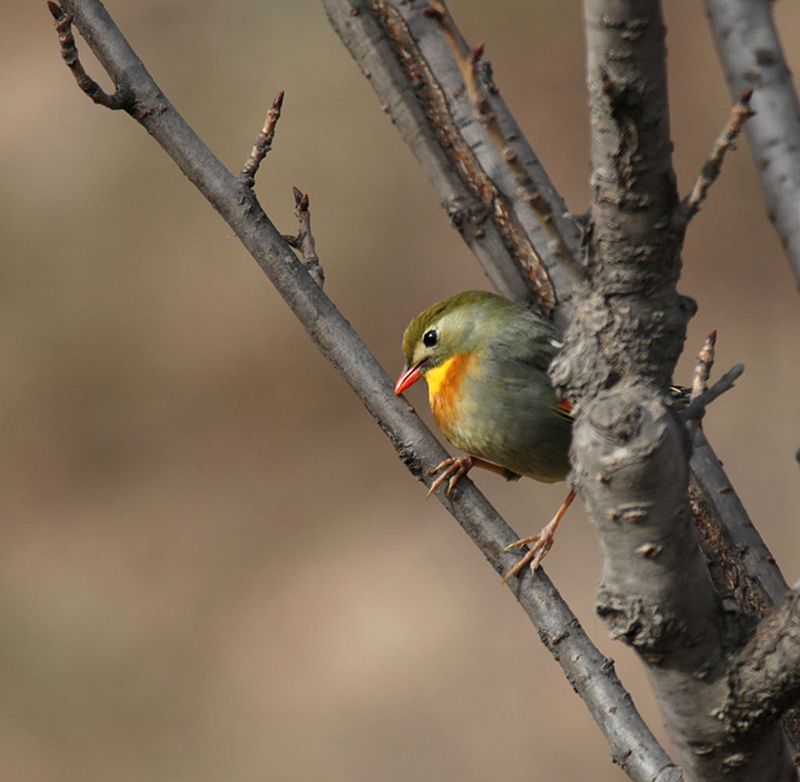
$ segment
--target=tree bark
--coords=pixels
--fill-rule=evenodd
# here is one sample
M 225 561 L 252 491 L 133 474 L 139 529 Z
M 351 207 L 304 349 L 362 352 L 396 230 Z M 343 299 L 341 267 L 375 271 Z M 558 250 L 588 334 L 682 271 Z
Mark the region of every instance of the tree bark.
M 554 365 L 553 376 L 579 411 L 573 434 L 572 457 L 578 489 L 599 532 L 605 558 L 596 606 L 613 633 L 640 653 L 676 748 L 677 759 L 689 779 L 779 781 L 793 778 L 794 770 L 780 723 L 774 719 L 733 736 L 720 722 L 718 683 L 728 675 L 727 655 L 742 642 L 738 613 L 725 611 L 697 542 L 688 495 L 689 438 L 661 390 L 669 384 L 694 305 L 676 292 L 685 222 L 681 219 L 672 165 L 667 102 L 665 32 L 658 0 L 584 0 L 592 138 L 592 220 L 590 226 L 588 294 L 577 303 L 564 350 Z

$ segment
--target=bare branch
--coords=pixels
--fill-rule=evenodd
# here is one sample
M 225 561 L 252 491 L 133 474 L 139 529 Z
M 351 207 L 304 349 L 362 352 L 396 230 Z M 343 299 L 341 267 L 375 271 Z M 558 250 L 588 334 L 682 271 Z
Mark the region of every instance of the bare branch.
M 54 21 L 54 25 L 58 35 L 61 55 L 74 77 L 80 89 L 96 103 L 112 110 L 128 109 L 132 103 L 132 96 L 125 91 L 117 88 L 113 95 L 109 95 L 86 73 L 80 60 L 72 31 L 73 16 L 65 13 L 60 5 L 50 0 L 47 4 Z
M 704 391 L 694 398 L 681 414 L 682 420 L 687 421 L 698 420 L 702 418 L 708 405 L 724 393 L 732 388 L 736 380 L 741 376 L 744 371 L 744 364 L 738 363 L 725 373 L 711 388 Z
M 469 50 L 448 12 L 438 3 L 434 7 L 408 3 L 395 4 L 381 0 L 322 0 L 332 24 L 378 94 L 382 104 L 429 176 L 454 224 L 498 290 L 513 300 L 531 303 L 531 290 L 545 312 L 558 304 L 553 317 L 562 328 L 566 325 L 572 297 L 583 276 L 580 266 L 580 232 L 493 83 L 489 62 Z M 546 229 L 523 195 L 503 152 L 505 147 L 533 184 L 531 189 L 550 205 L 553 226 Z M 502 149 L 493 141 L 479 111 L 469 96 L 480 82 L 487 112 L 496 119 L 503 141 Z M 550 237 L 555 230 L 570 262 L 562 263 Z
M 796 280 L 800 285 L 800 151 L 800 104 L 782 50 L 772 15 L 772 3 L 747 0 L 704 0 L 718 52 L 732 95 L 737 96 L 745 89 L 756 88 L 758 116 L 746 124 L 746 131 L 751 151 L 765 193 L 768 213 L 777 231 L 793 269 Z
M 485 127 L 489 138 L 505 163 L 517 187 L 517 193 L 537 215 L 555 259 L 561 266 L 568 267 L 573 261 L 563 233 L 563 226 L 555 222 L 551 203 L 537 191 L 535 182 L 504 135 L 498 116 L 494 111 L 490 99 L 490 89 L 497 92 L 494 81 L 490 79 L 488 88 L 480 79 L 480 65 L 488 66 L 484 59 L 485 45 L 481 43 L 469 49 L 465 45 L 458 29 L 443 0 L 432 0 L 431 5 L 423 10 L 423 14 L 436 21 L 449 45 L 466 87 L 466 94 L 480 121 Z
M 692 402 L 705 393 L 714 361 L 717 332 L 713 330 L 707 337 L 700 352 L 696 363 L 691 392 L 689 401 Z M 704 412 L 703 410 L 695 420 L 686 422 L 687 429 L 691 435 L 700 427 Z
M 109 75 L 133 94 L 138 106 L 158 106 L 157 122 L 153 112 L 143 111 L 136 117 L 228 223 L 281 294 L 320 349 L 345 378 L 390 439 L 402 461 L 417 478 L 430 485 L 429 468 L 441 462 L 446 453 L 408 405 L 393 394 L 392 384 L 363 342 L 291 252 L 250 191 L 229 173 L 167 100 L 98 0 L 63 0 Z M 528 571 L 519 579 L 511 579 L 508 584 L 611 744 L 614 758 L 634 781 L 679 782 L 682 777 L 647 728 L 615 674 L 612 663 L 595 648 L 542 570 L 535 576 Z M 518 538 L 470 481 L 465 480 L 453 500 L 436 495 L 478 546 L 497 573 L 504 573 L 516 557 L 505 553 L 503 548 Z
M 280 117 L 285 93 L 283 90 L 277 94 L 266 116 L 264 124 L 248 157 L 239 175 L 240 183 L 251 189 L 255 183 L 255 177 L 262 162 L 272 147 L 277 123 Z
M 295 202 L 295 214 L 299 223 L 299 230 L 296 236 L 284 236 L 284 238 L 292 248 L 300 251 L 302 261 L 312 277 L 321 288 L 324 284 L 325 275 L 316 251 L 315 242 L 311 229 L 311 221 L 308 194 L 303 193 L 299 188 L 293 186 L 293 195 Z
M 698 355 L 691 392 L 690 401 L 694 401 L 706 391 L 708 382 L 715 357 L 715 350 L 717 335 L 716 329 L 711 331 L 705 341 L 703 347 Z
M 709 189 L 719 175 L 726 153 L 731 149 L 735 148 L 735 141 L 749 118 L 755 115 L 755 111 L 749 107 L 753 92 L 753 88 L 749 88 L 740 95 L 739 99 L 732 109 L 730 118 L 722 132 L 715 142 L 708 158 L 696 180 L 691 192 L 682 203 L 679 212 L 679 218 L 685 231 L 685 226 L 698 211 L 705 200 Z

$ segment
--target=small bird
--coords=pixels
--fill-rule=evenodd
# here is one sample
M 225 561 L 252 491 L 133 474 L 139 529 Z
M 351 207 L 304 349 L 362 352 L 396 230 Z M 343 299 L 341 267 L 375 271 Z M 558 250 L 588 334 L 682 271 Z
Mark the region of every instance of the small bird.
M 549 365 L 562 346 L 552 325 L 532 311 L 489 292 L 465 291 L 432 305 L 413 319 L 404 331 L 403 348 L 406 364 L 393 390 L 398 396 L 423 377 L 427 381 L 431 410 L 439 428 L 450 442 L 467 453 L 464 457 L 448 458 L 430 471 L 430 475 L 441 473 L 430 487 L 428 496 L 446 481 L 448 496 L 460 479 L 477 465 L 514 481 L 523 475 L 544 482 L 564 481 L 569 471 L 568 453 L 571 440 L 572 415 L 569 401 L 559 399 L 548 376 Z M 571 489 L 553 519 L 537 534 L 512 543 L 506 550 L 531 546 L 525 555 L 503 578 L 515 577 L 529 562 L 535 571 L 552 545 L 556 529 L 576 494 Z

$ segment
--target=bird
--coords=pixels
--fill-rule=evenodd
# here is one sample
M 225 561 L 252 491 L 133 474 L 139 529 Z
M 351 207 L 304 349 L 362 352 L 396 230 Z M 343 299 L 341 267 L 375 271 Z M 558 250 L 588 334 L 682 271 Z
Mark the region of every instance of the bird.
M 429 488 L 428 497 L 447 481 L 446 493 L 449 497 L 462 477 L 474 467 L 485 468 L 513 481 L 523 476 L 548 483 L 566 480 L 570 469 L 569 458 L 573 419 L 570 403 L 557 395 L 548 374 L 549 365 L 563 346 L 553 326 L 534 311 L 490 292 L 470 290 L 458 293 L 430 306 L 411 320 L 404 332 L 402 348 L 406 364 L 393 389 L 399 396 L 422 378 L 427 382 L 429 402 L 434 419 L 446 439 L 467 455 L 447 458 L 428 473 L 438 476 Z M 528 563 L 535 572 L 552 546 L 557 527 L 576 495 L 572 488 L 553 518 L 539 533 L 512 543 L 506 550 L 530 548 L 504 576 L 504 581 L 519 574 Z

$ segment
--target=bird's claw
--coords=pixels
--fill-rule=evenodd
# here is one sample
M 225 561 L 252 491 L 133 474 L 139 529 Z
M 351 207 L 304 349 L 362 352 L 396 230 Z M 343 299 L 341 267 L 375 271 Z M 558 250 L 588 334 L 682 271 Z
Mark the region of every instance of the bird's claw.
M 552 547 L 558 525 L 576 496 L 575 489 L 570 489 L 564 501 L 553 518 L 539 533 L 529 537 L 521 539 L 505 547 L 505 552 L 529 545 L 530 547 L 521 560 L 514 565 L 503 577 L 504 582 L 518 575 L 526 565 L 530 563 L 531 569 L 535 572 L 540 566 L 541 562 Z
M 529 550 L 525 554 L 503 577 L 504 582 L 517 575 L 529 564 L 534 572 L 540 567 L 542 561 L 552 547 L 555 536 L 555 529 L 548 524 L 540 533 L 515 541 L 504 548 L 506 552 L 530 546 Z
M 447 487 L 445 491 L 445 496 L 450 497 L 453 491 L 461 478 L 467 474 L 473 466 L 473 460 L 468 456 L 461 457 L 449 457 L 428 471 L 428 475 L 433 476 L 441 471 L 441 473 L 431 485 L 426 496 L 426 500 L 441 486 L 447 481 Z

